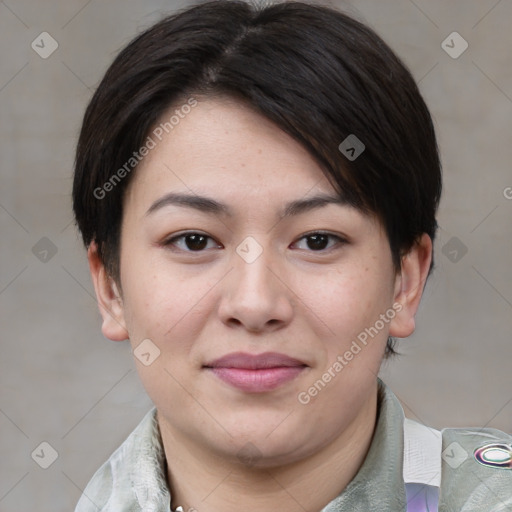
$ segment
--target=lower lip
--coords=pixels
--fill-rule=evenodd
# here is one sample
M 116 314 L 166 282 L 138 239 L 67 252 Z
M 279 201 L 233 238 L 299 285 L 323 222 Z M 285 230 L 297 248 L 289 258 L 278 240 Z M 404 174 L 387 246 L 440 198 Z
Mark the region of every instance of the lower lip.
M 304 366 L 295 366 L 291 367 L 280 367 L 261 369 L 251 369 L 231 368 L 223 367 L 209 368 L 215 375 L 225 382 L 243 391 L 247 392 L 258 393 L 272 390 L 296 378 L 305 368 Z

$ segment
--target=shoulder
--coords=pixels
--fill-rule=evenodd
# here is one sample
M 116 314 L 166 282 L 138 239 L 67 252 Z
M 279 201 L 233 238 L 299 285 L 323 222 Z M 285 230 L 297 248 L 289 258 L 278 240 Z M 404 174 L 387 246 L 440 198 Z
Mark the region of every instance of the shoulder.
M 96 471 L 87 485 L 80 497 L 75 509 L 75 512 L 96 512 L 104 510 L 107 503 L 108 503 L 113 487 L 113 479 L 112 470 L 109 459 Z
M 442 477 L 439 512 L 494 512 L 512 510 L 512 436 L 496 429 L 456 428 L 447 428 L 442 430 L 443 443 L 442 448 Z
M 158 462 L 155 454 L 159 454 L 159 447 L 157 431 L 156 408 L 149 411 L 138 425 L 94 474 L 82 494 L 75 508 L 75 512 L 115 512 L 143 510 L 140 506 L 141 500 L 147 500 L 146 496 L 140 496 L 139 488 L 145 489 L 152 486 L 152 479 L 156 479 L 159 474 Z

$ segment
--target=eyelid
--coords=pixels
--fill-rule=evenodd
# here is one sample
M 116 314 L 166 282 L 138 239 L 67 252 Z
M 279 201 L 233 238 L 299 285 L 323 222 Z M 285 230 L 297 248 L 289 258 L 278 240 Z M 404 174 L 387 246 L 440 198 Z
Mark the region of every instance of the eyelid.
M 318 229 L 316 230 L 312 230 L 301 235 L 298 239 L 301 239 L 310 236 L 318 234 L 319 235 L 324 235 L 334 237 L 332 238 L 337 238 L 347 243 L 349 242 L 349 237 L 341 233 L 329 231 L 327 230 Z

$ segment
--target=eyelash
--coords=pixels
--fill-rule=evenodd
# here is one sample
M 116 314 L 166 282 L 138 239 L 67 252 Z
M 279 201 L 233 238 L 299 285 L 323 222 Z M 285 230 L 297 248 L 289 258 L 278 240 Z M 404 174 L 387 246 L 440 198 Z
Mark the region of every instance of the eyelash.
M 336 240 L 337 243 L 329 248 L 318 250 L 310 250 L 307 252 L 318 253 L 326 253 L 331 251 L 337 245 L 345 245 L 349 242 L 341 236 L 329 232 L 319 231 L 314 231 L 302 235 L 298 240 L 306 239 L 314 236 L 315 235 L 323 235 Z M 206 238 L 210 240 L 215 240 L 211 237 L 203 233 L 195 231 L 188 231 L 174 236 L 163 241 L 162 246 L 169 248 L 175 244 L 177 240 L 184 239 L 188 236 L 193 235 L 198 235 Z M 186 249 L 169 249 L 178 252 L 183 252 L 193 254 L 198 254 L 206 252 L 208 249 L 204 249 L 196 251 Z

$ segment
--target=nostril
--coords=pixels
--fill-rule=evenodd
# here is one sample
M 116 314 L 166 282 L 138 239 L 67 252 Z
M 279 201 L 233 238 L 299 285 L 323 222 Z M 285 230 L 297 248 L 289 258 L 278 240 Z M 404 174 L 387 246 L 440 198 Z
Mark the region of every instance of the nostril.
M 230 320 L 229 318 L 229 323 L 231 324 L 238 325 L 242 325 L 241 321 L 235 318 L 231 318 Z

